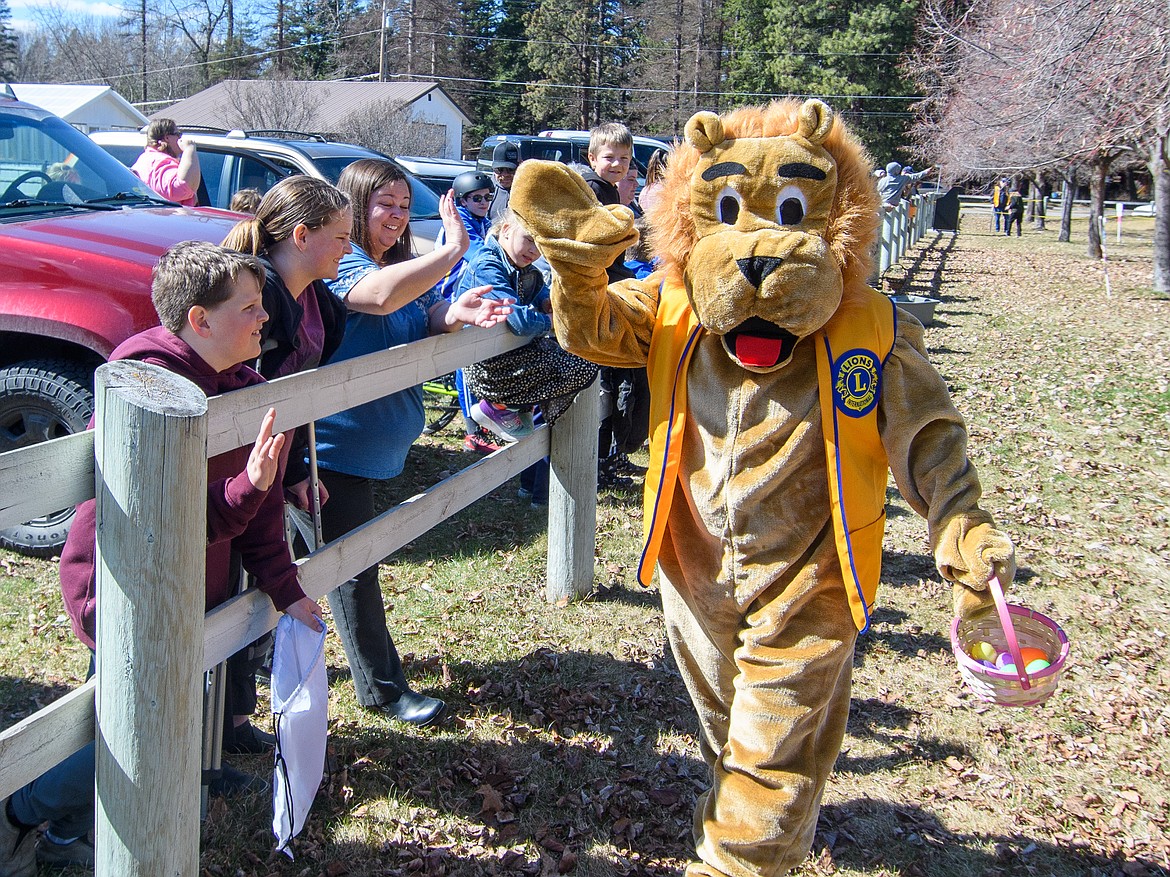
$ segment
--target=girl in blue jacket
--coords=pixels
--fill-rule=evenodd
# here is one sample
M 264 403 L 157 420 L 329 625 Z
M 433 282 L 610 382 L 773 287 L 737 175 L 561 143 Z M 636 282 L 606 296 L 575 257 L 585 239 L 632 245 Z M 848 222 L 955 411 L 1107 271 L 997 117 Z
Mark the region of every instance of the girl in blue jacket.
M 569 405 L 578 392 L 592 384 L 597 374 L 597 366 L 563 350 L 551 336 L 552 328 L 550 292 L 540 271 L 532 264 L 541 257 L 532 237 L 509 210 L 491 229 L 481 250 L 471 258 L 460 280 L 460 291 L 477 287 L 491 286 L 484 298 L 515 299 L 506 323 L 515 334 L 533 338 L 527 345 L 465 368 L 467 386 L 481 401 L 470 410 L 474 421 L 509 443 L 532 432 L 533 406 L 540 405 L 545 422 L 552 424 Z

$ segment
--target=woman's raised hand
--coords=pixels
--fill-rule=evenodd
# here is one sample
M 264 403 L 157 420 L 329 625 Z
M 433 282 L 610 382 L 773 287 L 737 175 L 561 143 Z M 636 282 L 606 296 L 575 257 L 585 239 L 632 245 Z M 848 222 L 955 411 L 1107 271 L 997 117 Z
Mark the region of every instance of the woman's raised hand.
M 455 247 L 461 256 L 470 246 L 470 238 L 466 227 L 456 207 L 453 188 L 439 198 L 439 212 L 443 224 L 445 241 L 446 245 Z

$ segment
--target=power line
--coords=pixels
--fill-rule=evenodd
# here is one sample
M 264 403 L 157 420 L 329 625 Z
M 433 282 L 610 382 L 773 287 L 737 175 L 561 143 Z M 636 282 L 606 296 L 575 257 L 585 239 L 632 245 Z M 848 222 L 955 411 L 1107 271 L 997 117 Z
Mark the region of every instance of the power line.
M 525 38 L 513 38 L 471 34 L 434 32 L 421 32 L 415 29 L 415 36 L 439 37 L 447 39 L 508 43 L 546 45 L 576 49 L 581 48 L 612 50 L 614 46 L 595 43 L 544 40 Z M 858 58 L 902 58 L 902 53 L 872 53 L 767 51 L 754 49 L 740 50 L 736 53 L 751 56 L 769 57 Z M 725 49 L 706 49 L 689 46 L 684 51 L 687 57 L 693 57 L 696 52 L 711 55 L 726 55 Z M 636 49 L 640 51 L 660 52 L 669 55 L 674 54 L 675 49 L 667 45 L 659 46 L 639 44 Z
M 499 94 L 502 86 L 518 87 L 524 91 L 506 93 L 512 97 L 520 97 L 530 89 L 545 89 L 575 92 L 606 92 L 645 96 L 668 95 L 672 97 L 684 95 L 694 100 L 702 98 L 722 102 L 726 99 L 748 99 L 771 100 L 783 97 L 818 97 L 833 101 L 869 101 L 873 100 L 918 101 L 922 99 L 922 95 L 878 95 L 800 94 L 769 92 L 719 91 L 655 88 L 636 86 L 606 86 L 545 82 L 527 82 L 520 80 L 491 80 L 468 77 L 456 77 L 397 73 L 387 75 L 392 79 L 420 80 L 488 87 L 482 90 L 477 88 L 475 93 Z M 348 34 L 317 39 L 281 49 L 270 49 L 209 60 L 177 65 L 146 71 L 147 75 L 264 59 L 274 55 L 332 44 L 340 44 L 355 39 L 380 33 L 379 27 Z M 142 76 L 141 70 L 104 77 L 78 80 L 81 83 L 103 83 Z M 879 115 L 910 116 L 914 114 L 905 112 L 858 111 L 858 115 L 875 116 Z M 548 41 L 513 40 L 509 38 L 499 38 L 512 42 L 544 42 Z M 452 36 L 424 32 L 416 36 Z

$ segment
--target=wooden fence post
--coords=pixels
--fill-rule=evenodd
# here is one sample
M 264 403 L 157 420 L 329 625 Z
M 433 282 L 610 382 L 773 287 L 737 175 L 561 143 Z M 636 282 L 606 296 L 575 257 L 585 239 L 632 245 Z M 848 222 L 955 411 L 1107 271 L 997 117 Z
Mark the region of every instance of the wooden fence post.
M 207 521 L 207 397 L 192 382 L 159 367 L 126 360 L 101 366 L 96 375 L 97 555 L 97 751 L 96 877 L 196 877 L 199 865 L 199 816 L 201 693 Z
M 596 381 L 579 393 L 575 401 L 550 429 L 550 456 L 548 550 L 546 595 L 547 601 L 557 603 L 576 597 L 586 597 L 593 588 L 595 551 L 599 413 L 600 404 L 599 385 Z

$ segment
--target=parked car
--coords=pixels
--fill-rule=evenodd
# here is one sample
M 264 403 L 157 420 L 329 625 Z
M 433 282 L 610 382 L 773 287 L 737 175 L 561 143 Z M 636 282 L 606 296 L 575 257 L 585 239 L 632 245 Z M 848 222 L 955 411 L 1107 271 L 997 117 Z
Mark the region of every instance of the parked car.
M 565 139 L 542 138 L 530 135 L 518 135 L 511 134 L 490 136 L 482 141 L 476 163 L 476 169 L 490 174 L 493 151 L 498 143 L 505 140 L 517 145 L 521 161 L 532 159 L 570 163 L 578 162 L 585 163 L 587 158 L 579 149 L 579 145 Z
M 150 297 L 151 271 L 163 251 L 180 240 L 199 239 L 219 243 L 239 218 L 237 214 L 209 208 L 182 208 L 161 199 L 94 142 L 53 114 L 0 92 L 0 453 L 84 430 L 93 412 L 93 372 L 123 339 L 158 323 Z M 0 545 L 45 557 L 60 549 L 73 516 L 72 507 L 0 532 Z
M 366 158 L 389 158 L 383 154 L 355 145 L 303 134 L 268 136 L 279 132 L 263 132 L 194 130 L 189 127 L 183 133 L 197 144 L 203 181 L 200 190 L 200 203 L 226 209 L 236 191 L 242 188 L 255 188 L 263 194 L 284 176 L 304 174 L 336 183 L 343 169 L 355 160 Z M 411 229 L 418 252 L 429 252 L 442 226 L 438 211 L 438 198 L 432 188 L 403 168 L 411 186 Z M 145 147 L 145 134 L 137 131 L 92 132 L 90 138 L 127 167 L 132 166 Z
M 476 163 L 462 160 L 432 158 L 400 155 L 394 157 L 397 163 L 408 170 L 417 178 L 428 185 L 440 196 L 450 190 L 455 177 L 464 172 L 476 169 Z
M 638 135 L 634 135 L 634 158 L 643 174 L 652 155 L 658 150 L 670 150 L 670 144 L 662 139 Z M 559 139 L 567 139 L 578 145 L 581 155 L 586 156 L 590 132 L 581 130 L 547 130 L 540 132 L 538 136 Z
M 482 142 L 476 162 L 478 171 L 490 172 L 493 151 L 499 142 L 506 140 L 518 146 L 521 161 L 534 158 L 543 160 L 587 164 L 589 131 L 544 131 L 537 135 L 520 135 L 510 134 L 490 136 Z M 639 168 L 639 177 L 641 183 L 648 160 L 658 149 L 669 149 L 669 144 L 662 140 L 634 135 L 634 158 Z

